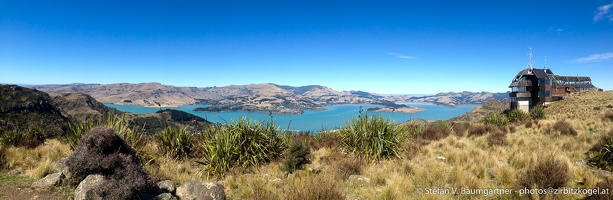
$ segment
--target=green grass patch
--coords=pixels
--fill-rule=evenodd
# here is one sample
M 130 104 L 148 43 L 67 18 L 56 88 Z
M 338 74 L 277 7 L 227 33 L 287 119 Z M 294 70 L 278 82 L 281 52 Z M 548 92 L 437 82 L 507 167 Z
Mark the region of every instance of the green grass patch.
M 13 185 L 19 187 L 29 186 L 36 180 L 27 177 L 18 175 L 10 174 L 0 174 L 0 185 Z

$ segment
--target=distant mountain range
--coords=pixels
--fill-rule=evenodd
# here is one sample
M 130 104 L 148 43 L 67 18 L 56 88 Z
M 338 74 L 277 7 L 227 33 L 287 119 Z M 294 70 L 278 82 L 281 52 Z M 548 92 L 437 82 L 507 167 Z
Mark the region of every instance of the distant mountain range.
M 378 104 L 391 108 L 399 107 L 393 102 L 426 102 L 452 106 L 459 104 L 480 104 L 490 99 L 503 99 L 509 96 L 505 93 L 490 93 L 486 92 L 474 93 L 470 92 L 452 93 L 440 93 L 432 96 L 418 97 L 412 97 L 404 95 L 397 95 L 391 96 L 360 91 L 336 91 L 325 86 L 315 85 L 297 87 L 280 85 L 268 83 L 263 84 L 235 85 L 220 87 L 179 87 L 154 83 L 142 83 L 136 84 L 119 83 L 115 84 L 76 84 L 31 86 L 31 87 L 51 94 L 64 93 L 82 93 L 90 95 L 97 100 L 103 103 L 110 103 L 122 105 L 140 105 L 148 107 L 176 107 L 191 104 L 205 104 L 211 106 L 203 108 L 199 111 L 253 111 L 281 113 L 301 113 L 305 110 L 320 110 L 329 105 L 344 104 Z

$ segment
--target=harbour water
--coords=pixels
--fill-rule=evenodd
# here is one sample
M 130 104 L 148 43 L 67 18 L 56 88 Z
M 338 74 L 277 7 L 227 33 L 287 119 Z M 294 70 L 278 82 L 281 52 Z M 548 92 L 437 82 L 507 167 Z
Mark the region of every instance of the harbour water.
M 316 131 L 336 129 L 344 126 L 353 117 L 358 116 L 360 107 L 365 111 L 369 108 L 381 106 L 368 104 L 346 104 L 342 105 L 327 106 L 325 110 L 318 111 L 310 110 L 305 110 L 303 114 L 272 114 L 272 118 L 278 127 L 285 129 L 307 131 L 318 132 Z M 426 111 L 411 114 L 386 112 L 368 113 L 370 115 L 376 115 L 393 120 L 397 123 L 401 123 L 412 119 L 419 118 L 430 120 L 446 120 L 463 114 L 475 108 L 477 105 L 459 105 L 455 107 L 444 106 L 427 103 L 398 103 L 422 108 Z M 252 112 L 194 112 L 193 109 L 199 107 L 207 107 L 202 105 L 185 105 L 174 109 L 184 111 L 204 118 L 215 123 L 225 123 L 235 121 L 242 117 L 247 117 L 256 120 L 272 120 L 268 113 Z M 151 113 L 155 113 L 160 108 L 149 108 L 141 106 L 129 105 L 104 104 L 119 110 L 136 114 Z

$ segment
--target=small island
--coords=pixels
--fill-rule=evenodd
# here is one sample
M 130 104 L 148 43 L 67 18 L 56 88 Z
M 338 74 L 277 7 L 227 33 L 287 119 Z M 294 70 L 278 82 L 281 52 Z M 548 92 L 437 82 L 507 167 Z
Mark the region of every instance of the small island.
M 408 114 L 426 111 L 422 108 L 409 106 L 405 105 L 400 105 L 396 104 L 392 106 L 389 105 L 384 107 L 368 108 L 367 111 L 370 112 L 391 112 L 408 113 Z

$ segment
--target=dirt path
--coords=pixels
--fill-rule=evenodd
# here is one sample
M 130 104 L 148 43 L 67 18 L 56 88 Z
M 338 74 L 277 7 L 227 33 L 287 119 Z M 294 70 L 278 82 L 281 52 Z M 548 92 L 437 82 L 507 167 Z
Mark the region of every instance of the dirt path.
M 71 199 L 63 195 L 60 191 L 56 191 L 44 189 L 34 189 L 27 187 L 15 187 L 17 186 L 6 184 L 8 185 L 0 185 L 0 199 L 5 200 L 32 200 L 36 199 L 45 200 L 58 200 Z

